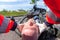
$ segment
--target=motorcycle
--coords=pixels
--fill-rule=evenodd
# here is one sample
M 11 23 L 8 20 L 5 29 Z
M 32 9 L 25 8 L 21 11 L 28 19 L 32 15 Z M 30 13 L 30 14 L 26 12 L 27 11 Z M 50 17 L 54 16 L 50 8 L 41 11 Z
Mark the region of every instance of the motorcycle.
M 33 9 L 35 10 L 32 10 L 26 15 L 21 19 L 22 20 L 18 22 L 20 23 L 17 24 L 24 23 L 24 19 L 26 22 L 28 19 L 33 18 L 38 26 L 40 27 L 38 24 L 43 24 L 45 22 L 45 18 L 44 20 L 45 16 L 46 10 L 42 8 L 36 8 L 34 5 Z M 53 26 L 55 25 L 53 25 L 50 27 L 49 27 L 45 24 L 47 27 L 47 29 L 43 29 L 40 33 L 41 33 L 38 38 L 38 40 L 55 40 L 57 38 L 56 34 L 57 36 L 58 30 L 58 29 Z M 19 31 L 18 30 L 17 28 L 15 32 L 21 37 L 22 37 Z M 43 20 L 42 21 L 42 19 L 43 19 Z M 43 27 L 41 27 L 41 28 L 42 28 Z

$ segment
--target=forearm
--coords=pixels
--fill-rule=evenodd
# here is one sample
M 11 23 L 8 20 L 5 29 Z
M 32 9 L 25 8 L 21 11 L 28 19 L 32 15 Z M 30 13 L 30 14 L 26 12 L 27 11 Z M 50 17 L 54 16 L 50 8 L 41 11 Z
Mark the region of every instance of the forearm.
M 0 15 L 0 33 L 5 33 L 10 31 L 10 30 L 14 30 L 15 29 L 17 25 L 15 22 L 7 18 L 6 18 L 2 15 Z M 15 28 L 13 27 L 15 26 Z M 16 25 L 15 25 L 15 24 L 16 24 Z M 13 29 L 13 28 L 14 28 L 14 29 Z

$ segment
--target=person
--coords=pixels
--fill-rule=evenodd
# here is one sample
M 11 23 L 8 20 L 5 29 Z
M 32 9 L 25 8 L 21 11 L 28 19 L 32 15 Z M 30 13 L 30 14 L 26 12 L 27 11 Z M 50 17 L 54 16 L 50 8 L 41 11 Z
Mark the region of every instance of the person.
M 44 0 L 44 2 L 48 7 L 50 10 L 47 14 L 46 12 L 46 22 L 44 23 L 49 24 L 49 26 L 53 25 L 54 24 L 59 24 L 60 22 L 60 11 L 59 13 L 60 9 L 60 4 L 59 6 L 60 1 L 58 0 Z M 37 25 L 35 24 L 33 20 L 28 20 L 28 22 L 24 24 L 21 24 L 20 27 L 22 29 L 19 29 L 22 35 L 22 39 L 25 40 L 37 40 L 39 38 L 36 36 L 40 35 L 38 33 L 40 32 L 37 32 L 40 30 Z M 38 29 L 39 29 L 39 30 L 38 30 Z
M 17 23 L 11 19 L 9 19 L 0 14 L 0 33 L 6 33 L 10 31 L 10 30 L 14 31 L 16 29 L 17 25 Z
M 51 28 L 53 28 L 52 26 L 55 24 L 60 24 L 60 6 L 59 2 L 60 4 L 60 0 L 53 0 L 55 1 L 51 0 L 44 0 L 45 4 L 47 5 L 50 10 L 46 13 L 46 20 L 45 24 Z M 57 28 L 59 27 L 55 27 L 54 30 L 55 28 L 55 37 L 58 37 L 56 36 L 58 33 L 58 29 Z

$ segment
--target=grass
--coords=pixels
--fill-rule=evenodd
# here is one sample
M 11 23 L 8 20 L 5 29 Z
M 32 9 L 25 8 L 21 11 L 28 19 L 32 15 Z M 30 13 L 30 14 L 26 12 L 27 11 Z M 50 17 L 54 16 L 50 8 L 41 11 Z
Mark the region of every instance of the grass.
M 18 16 L 27 14 L 27 12 L 25 11 L 15 12 L 17 11 L 13 11 L 11 12 L 0 12 L 0 14 L 1 14 L 5 16 Z

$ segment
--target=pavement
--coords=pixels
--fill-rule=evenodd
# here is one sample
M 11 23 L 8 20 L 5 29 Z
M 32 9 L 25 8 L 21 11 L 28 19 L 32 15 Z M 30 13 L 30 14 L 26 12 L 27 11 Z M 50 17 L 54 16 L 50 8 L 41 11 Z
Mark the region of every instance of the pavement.
M 15 31 L 9 31 L 11 32 L 7 33 L 0 34 L 0 40 L 19 40 L 23 39 L 14 32 Z
M 0 34 L 0 40 L 22 40 L 22 39 L 15 31 L 11 31 L 8 33 L 4 33 Z M 18 17 L 20 18 L 17 17 L 15 18 L 18 23 L 18 19 L 19 20 L 23 17 Z M 56 40 L 60 40 L 58 37 Z

